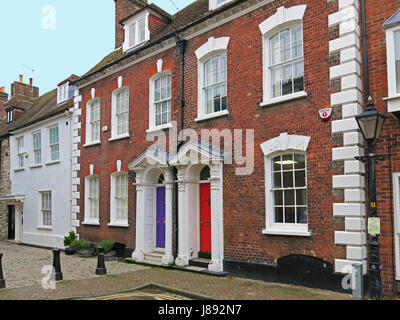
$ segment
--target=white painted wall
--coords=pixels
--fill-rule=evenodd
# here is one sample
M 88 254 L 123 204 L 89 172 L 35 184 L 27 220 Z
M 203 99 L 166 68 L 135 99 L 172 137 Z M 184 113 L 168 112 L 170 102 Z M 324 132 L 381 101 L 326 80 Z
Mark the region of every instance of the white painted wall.
M 11 178 L 13 195 L 24 195 L 22 237 L 18 239 L 25 243 L 39 246 L 64 248 L 63 242 L 64 236 L 68 235 L 71 229 L 71 141 L 70 136 L 71 120 L 64 114 L 62 114 L 27 128 L 14 132 L 10 139 Z M 52 229 L 43 229 L 39 228 L 41 191 L 52 191 Z M 49 127 L 54 125 L 58 125 L 59 131 L 59 138 L 60 158 L 59 162 L 50 164 Z M 42 137 L 41 141 L 42 155 L 42 165 L 37 167 L 32 167 L 34 164 L 33 141 L 33 133 L 41 130 Z M 16 170 L 18 159 L 16 139 L 24 135 L 24 151 L 29 155 L 24 160 L 24 170 Z

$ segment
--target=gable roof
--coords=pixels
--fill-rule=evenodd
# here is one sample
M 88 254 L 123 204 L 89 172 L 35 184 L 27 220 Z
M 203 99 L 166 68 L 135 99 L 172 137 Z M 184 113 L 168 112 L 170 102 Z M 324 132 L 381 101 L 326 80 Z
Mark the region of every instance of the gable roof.
M 11 132 L 28 126 L 47 119 L 64 112 L 73 106 L 73 97 L 69 100 L 61 105 L 57 105 L 57 89 L 55 89 L 35 99 L 29 109 L 23 113 L 19 115 L 13 123 L 8 124 L 4 121 L 0 122 L 0 137 L 8 136 Z
M 164 40 L 172 37 L 176 34 L 185 30 L 196 24 L 214 16 L 228 9 L 246 1 L 247 0 L 236 0 L 230 1 L 217 9 L 210 11 L 209 8 L 209 0 L 196 0 L 175 14 L 171 16 L 171 22 L 157 34 L 152 35 L 151 39 L 147 44 L 132 51 L 128 51 L 124 53 L 122 48 L 116 49 L 104 58 L 79 79 L 73 82 L 75 84 L 117 63 L 121 62 L 125 59 Z M 157 7 L 154 4 L 150 4 L 149 7 Z

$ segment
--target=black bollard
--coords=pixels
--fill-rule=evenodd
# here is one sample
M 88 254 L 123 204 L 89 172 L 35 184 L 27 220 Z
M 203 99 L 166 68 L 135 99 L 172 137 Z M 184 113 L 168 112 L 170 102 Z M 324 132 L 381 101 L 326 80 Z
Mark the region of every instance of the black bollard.
M 6 288 L 6 283 L 3 276 L 2 263 L 2 259 L 3 255 L 4 254 L 0 253 L 0 289 L 2 289 Z
M 105 264 L 104 255 L 104 248 L 100 246 L 98 248 L 98 262 L 96 271 L 96 275 L 106 275 L 107 273 L 107 272 Z
M 51 280 L 56 281 L 62 281 L 63 279 L 63 275 L 61 271 L 60 254 L 60 249 L 53 249 L 53 272 L 51 276 Z

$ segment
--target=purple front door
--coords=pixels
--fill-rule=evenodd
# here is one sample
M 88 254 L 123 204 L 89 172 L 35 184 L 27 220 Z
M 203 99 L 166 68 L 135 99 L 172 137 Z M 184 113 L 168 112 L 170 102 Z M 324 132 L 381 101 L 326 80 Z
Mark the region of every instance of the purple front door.
M 166 188 L 164 187 L 159 187 L 157 188 L 156 219 L 156 247 L 163 248 L 165 248 L 165 231 L 166 227 L 165 222 L 165 198 Z

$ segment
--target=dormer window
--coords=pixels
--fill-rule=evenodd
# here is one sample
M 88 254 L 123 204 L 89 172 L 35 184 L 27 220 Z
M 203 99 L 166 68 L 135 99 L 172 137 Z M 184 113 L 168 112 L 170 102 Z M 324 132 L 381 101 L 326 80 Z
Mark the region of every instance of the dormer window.
M 216 9 L 225 4 L 232 1 L 233 0 L 209 0 L 209 10 L 213 10 Z
M 131 17 L 124 22 L 125 36 L 124 47 L 123 45 L 124 52 L 132 48 L 139 46 L 143 44 L 150 39 L 150 35 L 148 19 L 149 13 L 145 12 L 139 15 Z
M 9 109 L 11 110 L 7 110 L 7 118 L 6 122 L 8 123 L 12 123 L 14 120 L 14 109 Z
M 57 102 L 58 104 L 66 101 L 67 99 L 68 101 L 68 83 L 64 83 L 66 84 L 63 84 L 58 87 Z

